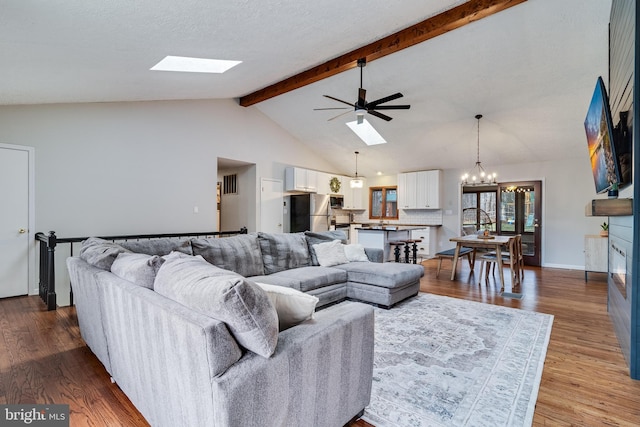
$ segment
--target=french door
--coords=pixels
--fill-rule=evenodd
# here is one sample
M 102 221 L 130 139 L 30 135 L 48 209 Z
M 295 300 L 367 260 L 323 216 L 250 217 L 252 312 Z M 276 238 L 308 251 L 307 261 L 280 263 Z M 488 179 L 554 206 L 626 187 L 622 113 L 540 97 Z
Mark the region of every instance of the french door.
M 521 234 L 524 260 L 525 265 L 540 266 L 541 260 L 541 236 L 542 232 L 541 213 L 541 202 L 542 198 L 541 189 L 541 181 L 530 181 L 526 182 L 499 183 L 499 208 L 497 214 L 497 223 L 498 233 L 504 235 L 512 235 Z

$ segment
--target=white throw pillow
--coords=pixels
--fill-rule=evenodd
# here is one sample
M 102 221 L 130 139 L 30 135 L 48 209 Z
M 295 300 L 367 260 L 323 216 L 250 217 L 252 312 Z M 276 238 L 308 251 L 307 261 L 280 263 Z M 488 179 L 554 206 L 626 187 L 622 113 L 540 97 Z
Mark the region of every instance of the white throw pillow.
M 328 267 L 336 265 L 348 263 L 349 261 L 346 256 L 342 244 L 340 240 L 333 240 L 333 241 L 324 243 L 314 244 L 313 246 L 320 266 Z
M 365 252 L 364 246 L 360 244 L 351 244 L 347 245 L 344 245 L 343 249 L 347 258 L 350 262 L 368 262 L 369 260 Z
M 278 317 L 279 325 L 279 330 L 282 331 L 298 324 L 312 317 L 319 299 L 316 297 L 288 287 L 267 284 L 257 282 L 255 283 L 266 292 L 272 304 L 275 306 Z

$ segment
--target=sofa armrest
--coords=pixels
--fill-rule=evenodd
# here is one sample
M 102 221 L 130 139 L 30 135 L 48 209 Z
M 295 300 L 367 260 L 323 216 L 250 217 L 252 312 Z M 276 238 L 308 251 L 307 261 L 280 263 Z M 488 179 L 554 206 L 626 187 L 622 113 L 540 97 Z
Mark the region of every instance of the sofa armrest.
M 382 263 L 384 260 L 384 250 L 379 248 L 363 248 L 365 249 L 365 253 L 371 262 L 375 262 Z
M 374 347 L 374 312 L 371 306 L 353 302 L 346 302 L 315 312 L 314 318 L 280 333 L 276 352 L 268 359 L 249 353 L 214 381 L 214 400 L 220 402 L 224 411 L 219 412 L 214 424 L 251 426 L 262 425 L 268 420 L 270 425 L 294 425 L 339 426 L 344 425 L 366 407 L 369 402 L 371 393 Z

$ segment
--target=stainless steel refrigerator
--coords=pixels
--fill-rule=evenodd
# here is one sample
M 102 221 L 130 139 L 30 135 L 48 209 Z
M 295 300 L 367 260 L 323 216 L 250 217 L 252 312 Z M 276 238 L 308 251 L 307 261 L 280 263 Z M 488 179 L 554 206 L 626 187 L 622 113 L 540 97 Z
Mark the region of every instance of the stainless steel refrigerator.
M 319 194 L 306 194 L 302 195 L 294 195 L 290 196 L 290 232 L 313 231 L 325 231 L 329 230 L 331 213 L 330 208 L 330 196 Z

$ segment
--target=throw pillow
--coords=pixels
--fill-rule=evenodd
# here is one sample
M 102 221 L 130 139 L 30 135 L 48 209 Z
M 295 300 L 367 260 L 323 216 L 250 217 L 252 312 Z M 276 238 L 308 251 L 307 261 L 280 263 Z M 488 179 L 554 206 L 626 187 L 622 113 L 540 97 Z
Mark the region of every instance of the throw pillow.
M 119 245 L 109 241 L 95 237 L 91 237 L 86 240 L 83 243 L 79 253 L 79 257 L 91 265 L 106 270 L 110 270 L 113 263 L 119 254 L 125 252 L 131 252 Z
M 320 266 L 327 267 L 348 263 L 349 261 L 346 256 L 343 247 L 343 245 L 340 240 L 335 240 L 331 242 L 321 243 L 313 245 Z
M 287 287 L 255 282 L 260 287 L 264 290 L 275 308 L 278 316 L 279 326 L 279 330 L 282 331 L 298 324 L 308 319 L 312 318 L 316 306 L 320 298 Z
M 363 245 L 359 244 L 351 244 L 347 245 L 344 245 L 343 248 L 346 256 L 349 262 L 368 262 L 369 260 L 367 256 Z
M 313 247 L 314 244 L 322 243 L 331 241 L 336 240 L 341 240 L 342 244 L 347 244 L 347 237 L 343 230 L 331 230 L 329 231 L 321 232 L 317 232 L 305 231 L 305 236 L 308 244 L 311 261 L 311 265 L 317 266 L 319 265 L 315 251 Z
M 277 272 L 306 266 L 310 265 L 309 251 L 304 233 L 267 233 L 259 232 L 258 234 L 264 267 L 264 274 L 272 274 Z
M 156 255 L 150 255 L 134 253 L 120 253 L 116 258 L 111 267 L 111 272 L 120 277 L 131 282 L 153 290 L 153 286 L 157 272 L 164 261 L 165 260 Z
M 202 255 L 205 260 L 214 265 L 220 268 L 233 271 L 245 277 L 263 275 L 264 271 L 262 255 L 258 241 L 257 234 L 252 233 L 247 235 L 240 235 L 222 238 L 204 239 L 192 239 L 193 255 Z
M 259 287 L 236 273 L 215 267 L 199 257 L 193 257 L 182 254 L 173 253 L 166 256 L 164 264 L 160 267 L 154 283 L 155 291 L 196 311 L 224 322 L 238 343 L 243 347 L 264 357 L 268 357 L 275 351 L 278 337 L 278 319 L 276 311 L 265 292 Z

